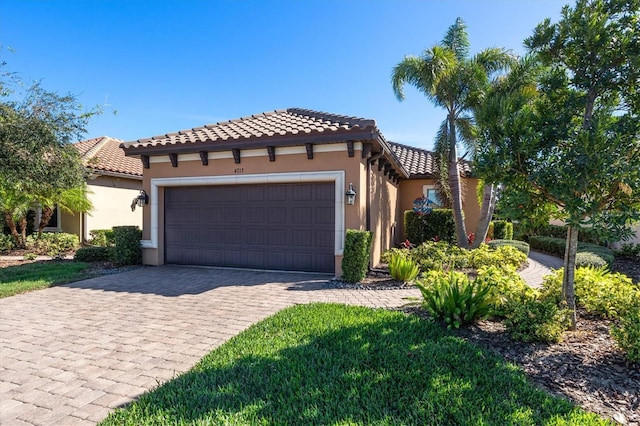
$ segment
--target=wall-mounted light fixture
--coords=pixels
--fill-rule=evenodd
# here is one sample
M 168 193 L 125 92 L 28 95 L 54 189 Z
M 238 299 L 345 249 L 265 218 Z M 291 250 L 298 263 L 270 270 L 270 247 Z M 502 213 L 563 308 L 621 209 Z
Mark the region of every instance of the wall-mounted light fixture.
M 131 211 L 135 211 L 136 206 L 143 207 L 149 203 L 149 197 L 145 190 L 143 189 L 142 189 L 137 197 L 133 199 L 131 206 Z
M 352 183 L 349 183 L 349 189 L 345 192 L 346 200 L 348 205 L 353 205 L 355 204 L 356 192 L 353 188 L 353 187 Z

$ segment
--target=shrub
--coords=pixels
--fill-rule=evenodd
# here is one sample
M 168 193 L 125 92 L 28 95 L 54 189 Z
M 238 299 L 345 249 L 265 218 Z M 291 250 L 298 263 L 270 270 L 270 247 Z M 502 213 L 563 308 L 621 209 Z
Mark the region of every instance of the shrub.
M 51 232 L 45 232 L 38 238 L 37 234 L 33 234 L 27 237 L 26 244 L 27 250 L 39 254 L 51 256 L 59 256 L 64 253 L 72 251 L 79 247 L 79 239 L 77 235 L 65 233 Z
M 603 261 L 610 266 L 613 262 L 615 257 L 613 251 L 605 247 L 593 244 L 585 243 L 578 243 L 578 254 L 583 253 L 589 253 L 589 255 L 581 255 L 581 261 L 583 265 L 586 263 L 590 262 L 597 263 L 593 266 L 601 265 Z M 537 236 L 531 236 L 529 239 L 529 243 L 531 248 L 552 254 L 560 257 L 564 256 L 566 243 L 565 239 L 560 238 Z M 595 257 L 599 257 L 600 259 L 596 261 Z
M 575 264 L 576 268 L 579 267 L 587 267 L 606 268 L 609 266 L 606 260 L 596 254 L 588 252 L 578 252 L 576 255 Z
M 388 264 L 391 262 L 392 257 L 397 256 L 401 256 L 407 258 L 411 255 L 409 249 L 401 248 L 392 248 L 390 249 L 385 251 L 381 256 L 381 262 Z
M 530 251 L 530 247 L 529 244 L 523 241 L 513 240 L 509 240 L 498 239 L 492 240 L 487 242 L 487 245 L 492 248 L 496 249 L 503 246 L 510 246 L 514 247 L 528 256 Z
M 88 247 L 82 247 L 78 249 L 75 253 L 74 258 L 75 261 L 90 262 L 105 261 L 109 261 L 113 258 L 114 247 L 92 246 Z
M 479 248 L 472 250 L 466 252 L 468 259 L 468 266 L 475 269 L 492 266 L 501 267 L 509 267 L 518 268 L 526 261 L 527 256 L 514 247 L 504 245 L 494 250 L 485 244 L 481 244 Z
M 420 267 L 421 271 L 436 270 L 441 270 L 447 266 L 454 269 L 467 267 L 468 263 L 467 251 L 456 246 L 443 241 L 435 242 L 429 241 L 422 244 L 414 249 L 409 251 L 409 255 Z
M 0 233 L 0 253 L 5 252 L 7 252 L 13 249 L 15 245 L 14 244 L 14 240 L 12 236 L 11 235 L 7 235 Z
M 89 242 L 92 245 L 104 247 L 111 246 L 115 246 L 115 240 L 114 233 L 113 229 L 96 229 L 89 232 L 91 238 Z
M 513 224 L 510 222 L 502 220 L 493 221 L 494 225 L 494 238 L 497 239 L 509 240 L 513 239 Z
M 530 297 L 536 297 L 538 292 L 526 284 L 526 283 L 518 273 L 515 268 L 509 267 L 500 267 L 493 266 L 485 268 L 478 269 L 478 274 L 476 279 L 486 283 L 486 285 L 491 285 L 491 290 L 489 294 L 489 300 L 492 310 L 492 314 L 502 316 L 506 316 L 506 306 L 509 300 L 516 299 L 523 296 Z
M 611 318 L 622 317 L 630 307 L 636 305 L 640 299 L 640 287 L 634 284 L 630 278 L 623 274 L 610 272 L 605 268 L 584 267 L 576 269 L 574 281 L 576 304 L 584 308 L 587 312 Z M 543 284 L 543 293 L 544 297 L 557 302 L 561 300 L 562 294 L 563 267 L 544 277 Z
M 430 271 L 423 280 L 418 281 L 416 285 L 420 290 L 424 299 L 423 306 L 436 318 L 443 319 L 449 329 L 452 325 L 457 329 L 460 325 L 483 318 L 489 315 L 491 311 L 490 296 L 492 284 L 482 280 L 471 280 L 463 273 L 452 271 L 447 273 L 440 271 Z
M 492 220 L 489 224 L 489 225 L 487 233 L 487 239 L 492 240 L 495 238 L 495 225 L 493 221 Z
M 391 256 L 389 264 L 389 270 L 393 279 L 405 283 L 412 281 L 417 277 L 420 271 L 419 267 L 415 261 L 401 254 L 396 254 Z
M 142 252 L 140 244 L 141 234 L 141 230 L 136 226 L 119 226 L 113 228 L 114 234 L 115 247 L 113 253 L 113 262 L 118 265 L 129 265 L 140 264 L 142 260 Z
M 433 209 L 431 213 L 421 216 L 410 210 L 404 212 L 405 238 L 417 245 L 419 245 L 426 241 L 430 241 L 437 239 L 452 243 L 456 242 L 455 229 L 455 224 L 452 209 Z
M 372 240 L 372 233 L 368 231 L 346 230 L 345 245 L 342 262 L 343 278 L 344 281 L 353 283 L 361 281 L 365 277 L 368 270 L 369 264 Z
M 627 312 L 619 318 L 619 323 L 612 325 L 610 332 L 612 336 L 622 350 L 625 351 L 627 358 L 632 361 L 640 362 L 640 303 L 637 303 L 629 308 Z
M 547 299 L 538 299 L 534 297 L 523 296 L 523 297 L 510 299 L 507 303 L 506 308 L 506 318 L 504 323 L 507 330 L 514 340 L 526 342 L 539 342 L 556 343 L 561 341 L 564 332 L 570 324 L 570 310 L 560 307 L 552 301 Z

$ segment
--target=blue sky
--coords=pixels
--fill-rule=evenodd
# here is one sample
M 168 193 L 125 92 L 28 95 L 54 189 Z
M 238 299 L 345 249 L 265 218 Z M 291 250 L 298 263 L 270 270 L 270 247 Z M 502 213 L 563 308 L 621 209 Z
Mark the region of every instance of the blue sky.
M 407 86 L 405 102 L 395 99 L 390 82 L 391 69 L 406 55 L 414 55 L 439 42 L 458 16 L 467 22 L 472 52 L 489 47 L 504 47 L 523 55 L 522 42 L 545 17 L 557 21 L 562 7 L 568 0 L 441 1 L 325 0 L 254 1 L 250 0 L 189 1 L 3 0 L 0 4 L 0 46 L 9 71 L 17 72 L 24 80 L 41 80 L 46 90 L 75 94 L 85 106 L 106 105 L 106 113 L 92 120 L 86 138 L 107 135 L 129 141 L 282 108 L 297 107 L 374 119 L 387 139 L 429 149 L 445 111 L 436 109 L 418 92 Z

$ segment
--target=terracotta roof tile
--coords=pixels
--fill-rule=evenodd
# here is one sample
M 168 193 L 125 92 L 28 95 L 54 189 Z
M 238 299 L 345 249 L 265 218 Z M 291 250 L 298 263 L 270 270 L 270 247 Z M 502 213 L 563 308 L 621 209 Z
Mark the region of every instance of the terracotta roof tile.
M 84 163 L 91 169 L 130 175 L 138 177 L 142 175 L 142 165 L 139 159 L 124 156 L 124 152 L 119 145 L 124 141 L 105 136 L 78 142 L 73 145 L 79 152 Z
M 388 142 L 391 150 L 398 160 L 406 169 L 411 177 L 433 177 L 435 171 L 436 161 L 434 153 L 430 151 L 418 148 L 392 142 Z M 462 172 L 468 177 L 471 173 L 470 162 L 462 160 L 461 163 Z
M 162 146 L 207 142 L 221 143 L 234 141 L 253 140 L 263 137 L 279 136 L 283 137 L 301 134 L 308 134 L 330 132 L 375 129 L 376 125 L 375 121 L 366 119 L 296 108 L 285 109 L 273 111 L 195 128 L 125 143 L 123 148 Z

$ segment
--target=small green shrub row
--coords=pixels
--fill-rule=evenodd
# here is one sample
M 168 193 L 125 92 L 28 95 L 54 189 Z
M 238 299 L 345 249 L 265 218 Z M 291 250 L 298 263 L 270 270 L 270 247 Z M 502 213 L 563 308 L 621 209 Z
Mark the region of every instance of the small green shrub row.
M 527 239 L 533 236 L 540 236 L 557 238 L 566 239 L 567 231 L 567 227 L 565 226 L 548 224 L 549 225 L 538 226 L 532 229 L 520 229 L 519 232 L 522 232 Z M 603 243 L 598 235 L 594 230 L 587 228 L 580 228 L 578 235 L 579 242 L 589 243 L 599 245 Z
M 43 232 L 39 238 L 37 234 L 33 234 L 27 237 L 26 242 L 26 247 L 30 252 L 42 255 L 55 256 L 63 255 L 64 253 L 72 251 L 79 247 L 79 239 L 77 235 L 57 232 Z
M 11 250 L 15 247 L 13 238 L 11 235 L 7 235 L 0 233 L 0 253 L 5 252 L 7 252 Z
M 140 242 L 142 235 L 141 230 L 136 226 L 118 226 L 113 228 L 115 246 L 112 259 L 115 264 L 120 265 L 133 265 L 142 263 L 142 252 Z
M 524 241 L 514 240 L 494 239 L 496 240 L 491 240 L 487 242 L 488 246 L 494 249 L 504 246 L 511 246 L 517 249 L 523 253 L 528 257 L 530 250 L 530 245 Z
M 75 261 L 85 262 L 112 261 L 114 254 L 114 247 L 92 246 L 88 246 L 79 248 L 75 253 L 74 258 Z
M 405 237 L 415 245 L 419 245 L 426 241 L 439 240 L 451 243 L 456 242 L 455 231 L 455 224 L 452 209 L 433 209 L 431 213 L 421 216 L 410 210 L 404 212 Z
M 89 231 L 90 237 L 89 244 L 102 247 L 113 246 L 115 245 L 115 237 L 113 229 L 97 229 Z
M 513 224 L 510 222 L 502 220 L 493 221 L 493 238 L 500 240 L 513 240 Z
M 368 231 L 348 230 L 346 232 L 344 252 L 343 251 L 342 268 L 343 274 L 342 279 L 347 282 L 353 283 L 361 281 L 365 277 L 368 270 L 372 243 L 372 233 Z
M 598 267 L 606 265 L 611 266 L 615 257 L 613 251 L 605 247 L 594 244 L 578 242 L 578 252 L 576 258 L 576 267 L 587 266 L 594 266 Z M 539 250 L 556 256 L 563 257 L 565 252 L 566 240 L 561 238 L 538 236 L 530 236 L 529 241 L 530 247 L 535 250 Z

